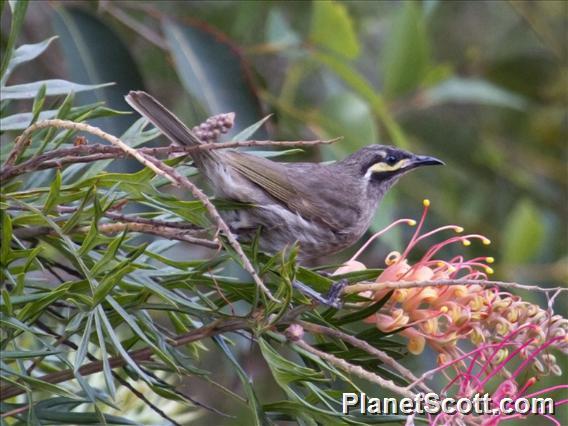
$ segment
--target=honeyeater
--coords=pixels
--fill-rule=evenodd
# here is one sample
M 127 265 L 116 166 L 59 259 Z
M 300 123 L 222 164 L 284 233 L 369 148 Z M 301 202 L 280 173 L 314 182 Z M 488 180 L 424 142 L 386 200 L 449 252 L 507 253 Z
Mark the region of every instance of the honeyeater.
M 245 203 L 250 207 L 220 212 L 232 231 L 240 240 L 247 241 L 254 237 L 260 228 L 259 241 L 261 249 L 269 253 L 274 253 L 295 243 L 299 243 L 301 260 L 319 257 L 339 251 L 352 245 L 367 231 L 377 208 L 384 195 L 404 174 L 423 166 L 444 164 L 438 159 L 430 156 L 418 155 L 390 146 L 373 144 L 364 147 L 340 161 L 328 164 L 297 162 L 277 162 L 251 154 L 231 149 L 215 150 L 196 150 L 190 153 L 195 165 L 210 182 L 216 197 Z M 172 142 L 178 145 L 194 146 L 204 143 L 171 112 L 150 95 L 141 91 L 132 91 L 126 97 L 127 102 L 137 111 L 151 122 Z

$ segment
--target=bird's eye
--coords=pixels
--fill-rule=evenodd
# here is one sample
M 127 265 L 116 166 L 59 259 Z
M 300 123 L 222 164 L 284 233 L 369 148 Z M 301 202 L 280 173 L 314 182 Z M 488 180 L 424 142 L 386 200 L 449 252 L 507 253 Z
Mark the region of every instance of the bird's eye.
M 392 155 L 390 155 L 386 157 L 385 162 L 387 164 L 390 166 L 392 166 L 396 164 L 398 160 L 396 156 Z

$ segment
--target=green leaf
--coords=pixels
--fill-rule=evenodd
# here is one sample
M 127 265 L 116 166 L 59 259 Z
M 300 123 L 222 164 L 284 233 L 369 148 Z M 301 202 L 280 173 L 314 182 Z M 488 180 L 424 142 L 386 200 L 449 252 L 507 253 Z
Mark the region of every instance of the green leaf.
M 32 108 L 32 118 L 31 122 L 32 124 L 36 122 L 42 110 L 45 101 L 46 93 L 46 85 L 42 85 L 35 98 L 34 101 Z
M 72 412 L 67 410 L 63 411 L 52 409 L 48 410 L 35 410 L 35 414 L 38 419 L 54 424 L 65 425 L 63 424 L 76 425 L 101 425 L 101 417 L 98 413 Z M 139 425 L 140 423 L 130 420 L 126 418 L 103 413 L 104 424 L 115 425 Z
M 12 233 L 12 221 L 10 215 L 6 211 L 2 210 L 1 212 L 2 220 L 2 232 L 0 252 L 0 262 L 3 266 L 7 266 L 10 261 L 12 251 L 11 247 Z
M 455 77 L 446 80 L 435 86 L 424 91 L 422 99 L 426 106 L 435 105 L 452 102 L 453 103 L 467 104 L 471 103 L 496 106 L 522 110 L 526 109 L 528 105 L 527 99 L 484 80 L 471 78 L 462 78 Z
M 329 290 L 334 280 L 325 277 L 307 268 L 299 267 L 296 274 L 296 279 L 307 285 L 311 287 L 315 290 L 319 292 L 324 292 Z
M 333 278 L 337 280 L 343 279 L 347 279 L 349 283 L 359 283 L 363 281 L 374 281 L 384 269 L 364 269 L 366 270 L 355 271 L 343 274 L 334 274 Z
M 44 295 L 44 293 L 34 293 L 36 294 L 32 294 L 21 296 L 17 296 L 11 297 L 11 301 L 12 305 L 19 305 L 26 304 L 33 301 L 41 299 Z M 0 298 L 0 307 L 2 307 L 4 302 Z
M 315 43 L 349 59 L 354 59 L 360 54 L 360 45 L 354 27 L 353 21 L 350 16 L 345 5 L 336 1 L 325 0 L 312 2 L 312 17 L 310 39 Z
M 265 360 L 268 364 L 276 381 L 278 382 L 280 386 L 287 387 L 287 385 L 294 382 L 307 381 L 325 381 L 327 380 L 322 373 L 307 367 L 299 365 L 285 358 L 276 351 L 263 339 L 259 339 L 259 346 Z
M 392 291 L 387 294 L 379 301 L 363 309 L 361 309 L 353 313 L 345 315 L 331 321 L 336 326 L 342 325 L 360 321 L 372 315 L 382 308 L 392 295 L 393 291 Z
M 5 46 L 3 50 L 3 56 L 0 68 L 0 77 L 1 81 L 4 81 L 4 77 L 8 68 L 13 55 L 14 47 L 24 21 L 28 4 L 28 0 L 18 0 L 12 8 L 12 14 L 10 32 Z M 2 90 L 2 98 L 6 99 L 4 95 L 4 87 Z
M 65 98 L 56 113 L 57 113 L 57 118 L 59 118 L 63 119 L 67 118 L 72 108 L 75 98 L 75 94 L 74 92 L 70 92 Z
M 514 207 L 508 218 L 504 231 L 503 252 L 505 261 L 509 263 L 515 263 L 520 264 L 532 260 L 539 251 L 542 241 L 544 233 L 544 228 L 542 215 L 533 203 L 528 199 L 521 199 Z
M 61 174 L 58 168 L 56 172 L 55 178 L 50 186 L 50 190 L 46 201 L 44 205 L 43 210 L 45 214 L 49 214 L 59 203 L 58 202 L 60 196 L 61 182 Z
M 104 278 L 96 289 L 93 298 L 93 306 L 94 306 L 102 302 L 105 297 L 112 291 L 114 287 L 119 285 L 122 278 L 128 273 L 136 269 L 136 267 L 128 262 L 130 260 L 126 260 L 118 266 L 116 270 L 110 273 Z
M 415 1 L 406 1 L 401 4 L 396 17 L 392 22 L 392 26 L 384 47 L 381 63 L 384 71 L 384 87 L 386 96 L 391 99 L 404 95 L 418 87 L 424 78 L 430 65 L 430 56 L 429 39 L 427 34 L 422 10 Z
M 38 43 L 19 46 L 14 52 L 10 60 L 4 75 L 3 74 L 0 86 L 3 87 L 13 70 L 19 65 L 32 60 L 41 55 L 49 46 L 53 40 L 57 38 L 57 36 L 55 36 Z
M 251 90 L 252 84 L 243 68 L 244 64 L 233 48 L 224 39 L 200 26 L 181 25 L 176 22 L 165 19 L 162 28 L 172 54 L 177 73 L 186 91 L 198 100 L 208 115 L 235 111 L 238 115 L 235 130 L 244 129 L 244 124 L 257 122 L 260 114 L 259 103 L 255 93 Z M 193 118 L 199 120 L 206 117 L 202 116 Z
M 3 360 L 28 359 L 38 357 L 44 357 L 59 354 L 63 352 L 62 350 L 53 351 L 48 349 L 46 350 L 41 350 L 19 351 L 1 351 L 0 354 Z
M 28 326 L 24 323 L 13 317 L 4 316 L 0 320 L 0 326 L 10 328 L 24 332 L 28 332 L 34 335 L 49 335 L 41 330 L 34 329 Z M 2 307 L 5 307 L 4 299 L 2 296 Z
M 231 140 L 236 141 L 244 141 L 250 138 L 256 131 L 262 127 L 262 125 L 272 117 L 272 114 L 265 117 L 253 124 L 246 128 L 240 132 L 235 136 L 231 138 Z
M 82 337 L 77 350 L 74 365 L 74 371 L 76 375 L 83 362 L 88 351 L 88 347 L 90 340 L 92 329 L 94 313 L 90 312 L 84 329 Z
M 151 378 L 139 367 L 136 361 L 134 361 L 130 355 L 124 348 L 112 325 L 106 315 L 101 305 L 97 305 L 97 314 L 99 317 L 107 335 L 110 339 L 114 347 L 125 360 L 127 365 L 133 369 L 141 378 L 148 382 L 152 382 Z
M 69 284 L 64 284 L 51 291 L 43 293 L 40 299 L 31 303 L 25 305 L 23 309 L 18 312 L 18 318 L 23 321 L 26 321 L 33 316 L 41 314 L 44 309 L 56 301 L 62 298 L 67 294 L 69 290 Z
M 111 266 L 111 262 L 115 257 L 126 236 L 126 232 L 123 232 L 122 234 L 114 238 L 109 244 L 107 249 L 104 253 L 100 260 L 92 267 L 91 272 L 94 276 L 107 269 Z
M 83 256 L 91 250 L 98 242 L 97 238 L 99 233 L 98 230 L 98 218 L 94 218 L 87 234 L 81 245 L 81 247 L 79 250 L 79 255 Z
M 52 395 L 54 394 L 74 399 L 78 399 L 78 396 L 66 389 L 61 386 L 53 384 L 28 376 L 21 374 L 17 374 L 21 382 L 23 382 L 28 385 L 29 385 L 32 390 L 45 392 Z
M 46 85 L 46 96 L 65 95 L 69 94 L 71 92 L 80 92 L 87 91 L 109 86 L 115 83 L 97 84 L 93 85 L 73 83 L 65 80 L 57 79 L 52 79 L 22 84 L 7 86 L 2 89 L 2 99 L 31 99 L 36 97 L 42 86 Z
M 172 368 L 175 372 L 179 373 L 179 367 L 175 364 L 174 360 L 170 357 L 153 342 L 143 331 L 137 323 L 125 309 L 114 299 L 110 296 L 107 296 L 106 300 L 136 334 L 136 335 L 152 348 L 161 359 Z
M 74 108 L 71 108 L 73 93 L 71 92 L 58 110 L 46 110 L 40 111 L 36 121 L 46 120 L 54 118 L 69 119 L 75 121 L 83 121 L 87 118 L 91 119 L 95 118 L 129 114 L 100 106 L 100 103 L 94 104 L 90 104 Z M 34 117 L 33 113 L 29 112 L 15 114 L 0 118 L 0 127 L 3 131 L 14 130 L 22 130 L 27 128 L 31 124 Z
M 96 280 L 93 277 L 82 258 L 77 254 L 77 246 L 73 242 L 51 218 L 43 213 L 43 212 L 32 205 L 17 199 L 13 199 L 14 202 L 28 210 L 36 214 L 48 225 L 52 228 L 64 244 L 64 246 L 58 246 L 62 249 L 61 251 L 66 253 L 79 269 L 88 281 L 91 288 L 93 291 L 97 286 Z
M 28 112 L 26 113 L 19 113 L 4 117 L 0 119 L 0 127 L 2 131 L 17 130 L 22 130 L 27 128 L 32 122 L 34 115 L 33 113 Z M 44 120 L 53 118 L 57 115 L 57 110 L 47 110 L 40 112 L 37 118 L 39 120 Z
M 234 367 L 236 373 L 239 377 L 242 385 L 248 397 L 248 403 L 254 415 L 254 422 L 255 426 L 265 425 L 271 423 L 264 412 L 255 392 L 252 379 L 241 366 L 226 343 L 221 337 L 216 336 L 212 339 L 220 348 Z
M 92 186 L 88 190 L 81 194 L 81 203 L 77 209 L 65 223 L 62 229 L 64 233 L 69 233 L 79 223 L 81 219 L 84 214 L 84 210 L 91 199 L 91 195 L 96 191 L 96 187 Z
M 2 307 L 3 306 L 9 318 L 13 316 L 13 307 L 11 303 L 10 296 L 9 292 L 4 288 L 1 293 L 3 303 Z
M 116 393 L 116 389 L 109 360 L 110 356 L 107 351 L 106 346 L 101 317 L 105 312 L 99 313 L 99 309 L 101 312 L 100 305 L 93 312 L 95 323 L 95 327 L 98 339 L 99 344 L 99 348 L 101 355 L 103 366 L 103 375 L 105 380 L 106 386 L 110 395 L 114 398 Z

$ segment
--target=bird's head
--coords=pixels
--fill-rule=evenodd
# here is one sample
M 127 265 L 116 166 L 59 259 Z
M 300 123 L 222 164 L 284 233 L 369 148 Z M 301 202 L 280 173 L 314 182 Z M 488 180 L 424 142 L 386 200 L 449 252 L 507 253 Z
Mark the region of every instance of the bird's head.
M 384 192 L 402 176 L 410 171 L 423 166 L 434 165 L 442 165 L 445 163 L 434 157 L 414 154 L 410 152 L 390 146 L 382 145 L 370 145 L 365 147 L 343 160 L 343 163 L 348 166 L 365 181 L 369 182 L 369 187 L 382 189 Z

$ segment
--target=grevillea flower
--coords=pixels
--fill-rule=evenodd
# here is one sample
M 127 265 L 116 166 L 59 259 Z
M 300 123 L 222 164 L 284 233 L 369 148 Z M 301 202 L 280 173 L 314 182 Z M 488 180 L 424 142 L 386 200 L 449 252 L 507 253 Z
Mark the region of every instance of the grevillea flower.
M 549 339 L 553 339 L 555 346 L 568 354 L 568 321 L 518 297 L 494 287 L 488 287 L 477 284 L 466 285 L 468 280 L 485 280 L 494 270 L 489 266 L 494 261 L 492 257 L 477 257 L 469 260 L 460 255 L 445 261 L 438 256 L 441 249 L 452 244 L 471 245 L 472 241 L 477 240 L 487 246 L 491 240 L 480 234 L 463 234 L 463 228 L 455 225 L 448 225 L 423 233 L 422 231 L 430 203 L 425 199 L 423 213 L 416 230 L 410 241 L 402 253 L 392 251 L 385 259 L 386 267 L 377 279 L 376 283 L 462 280 L 467 282 L 463 285 L 443 285 L 397 289 L 378 313 L 366 319 L 367 323 L 375 324 L 383 333 L 402 329 L 400 334 L 407 339 L 407 349 L 413 354 L 420 354 L 427 344 L 440 354 L 439 361 L 443 363 L 447 360 L 459 358 L 462 353 L 457 345 L 460 340 L 468 340 L 476 346 L 501 342 L 504 336 L 512 335 L 523 348 L 518 355 L 525 357 Z M 344 265 L 335 273 L 344 273 L 366 268 L 356 259 L 371 241 L 396 225 L 403 223 L 415 226 L 416 221 L 402 218 L 376 234 Z M 453 235 L 431 246 L 417 262 L 411 264 L 409 256 L 416 245 L 449 230 Z M 531 358 L 537 370 L 560 374 L 560 370 L 553 356 L 542 354 Z M 360 295 L 380 301 L 391 290 L 387 286 L 372 293 L 367 292 Z
M 527 399 L 536 398 L 551 397 L 555 407 L 568 403 L 568 399 L 554 401 L 555 392 L 559 393 L 568 389 L 567 384 L 537 389 L 538 377 L 532 374 L 528 367 L 547 354 L 549 349 L 566 340 L 565 336 L 548 337 L 540 343 L 536 344 L 536 338 L 529 338 L 520 344 L 518 336 L 526 333 L 529 329 L 533 329 L 535 335 L 539 334 L 536 325 L 526 324 L 503 336 L 499 343 L 482 343 L 478 348 L 455 359 L 446 360 L 429 374 L 442 373 L 448 380 L 440 395 L 456 399 L 463 398 L 473 399 L 476 394 L 489 396 L 492 404 L 489 408 L 498 410 L 505 397 L 513 401 L 505 405 L 512 409 L 521 398 Z M 430 426 L 447 425 L 469 425 L 496 426 L 505 421 L 525 417 L 527 414 L 513 413 L 509 414 L 498 411 L 494 414 L 475 415 L 447 414 L 442 413 L 429 418 Z M 548 413 L 542 412 L 534 414 L 545 417 L 557 425 L 562 425 L 555 417 Z M 505 375 L 506 379 L 496 382 L 491 379 L 498 375 Z M 530 424 L 535 424 L 533 415 Z

